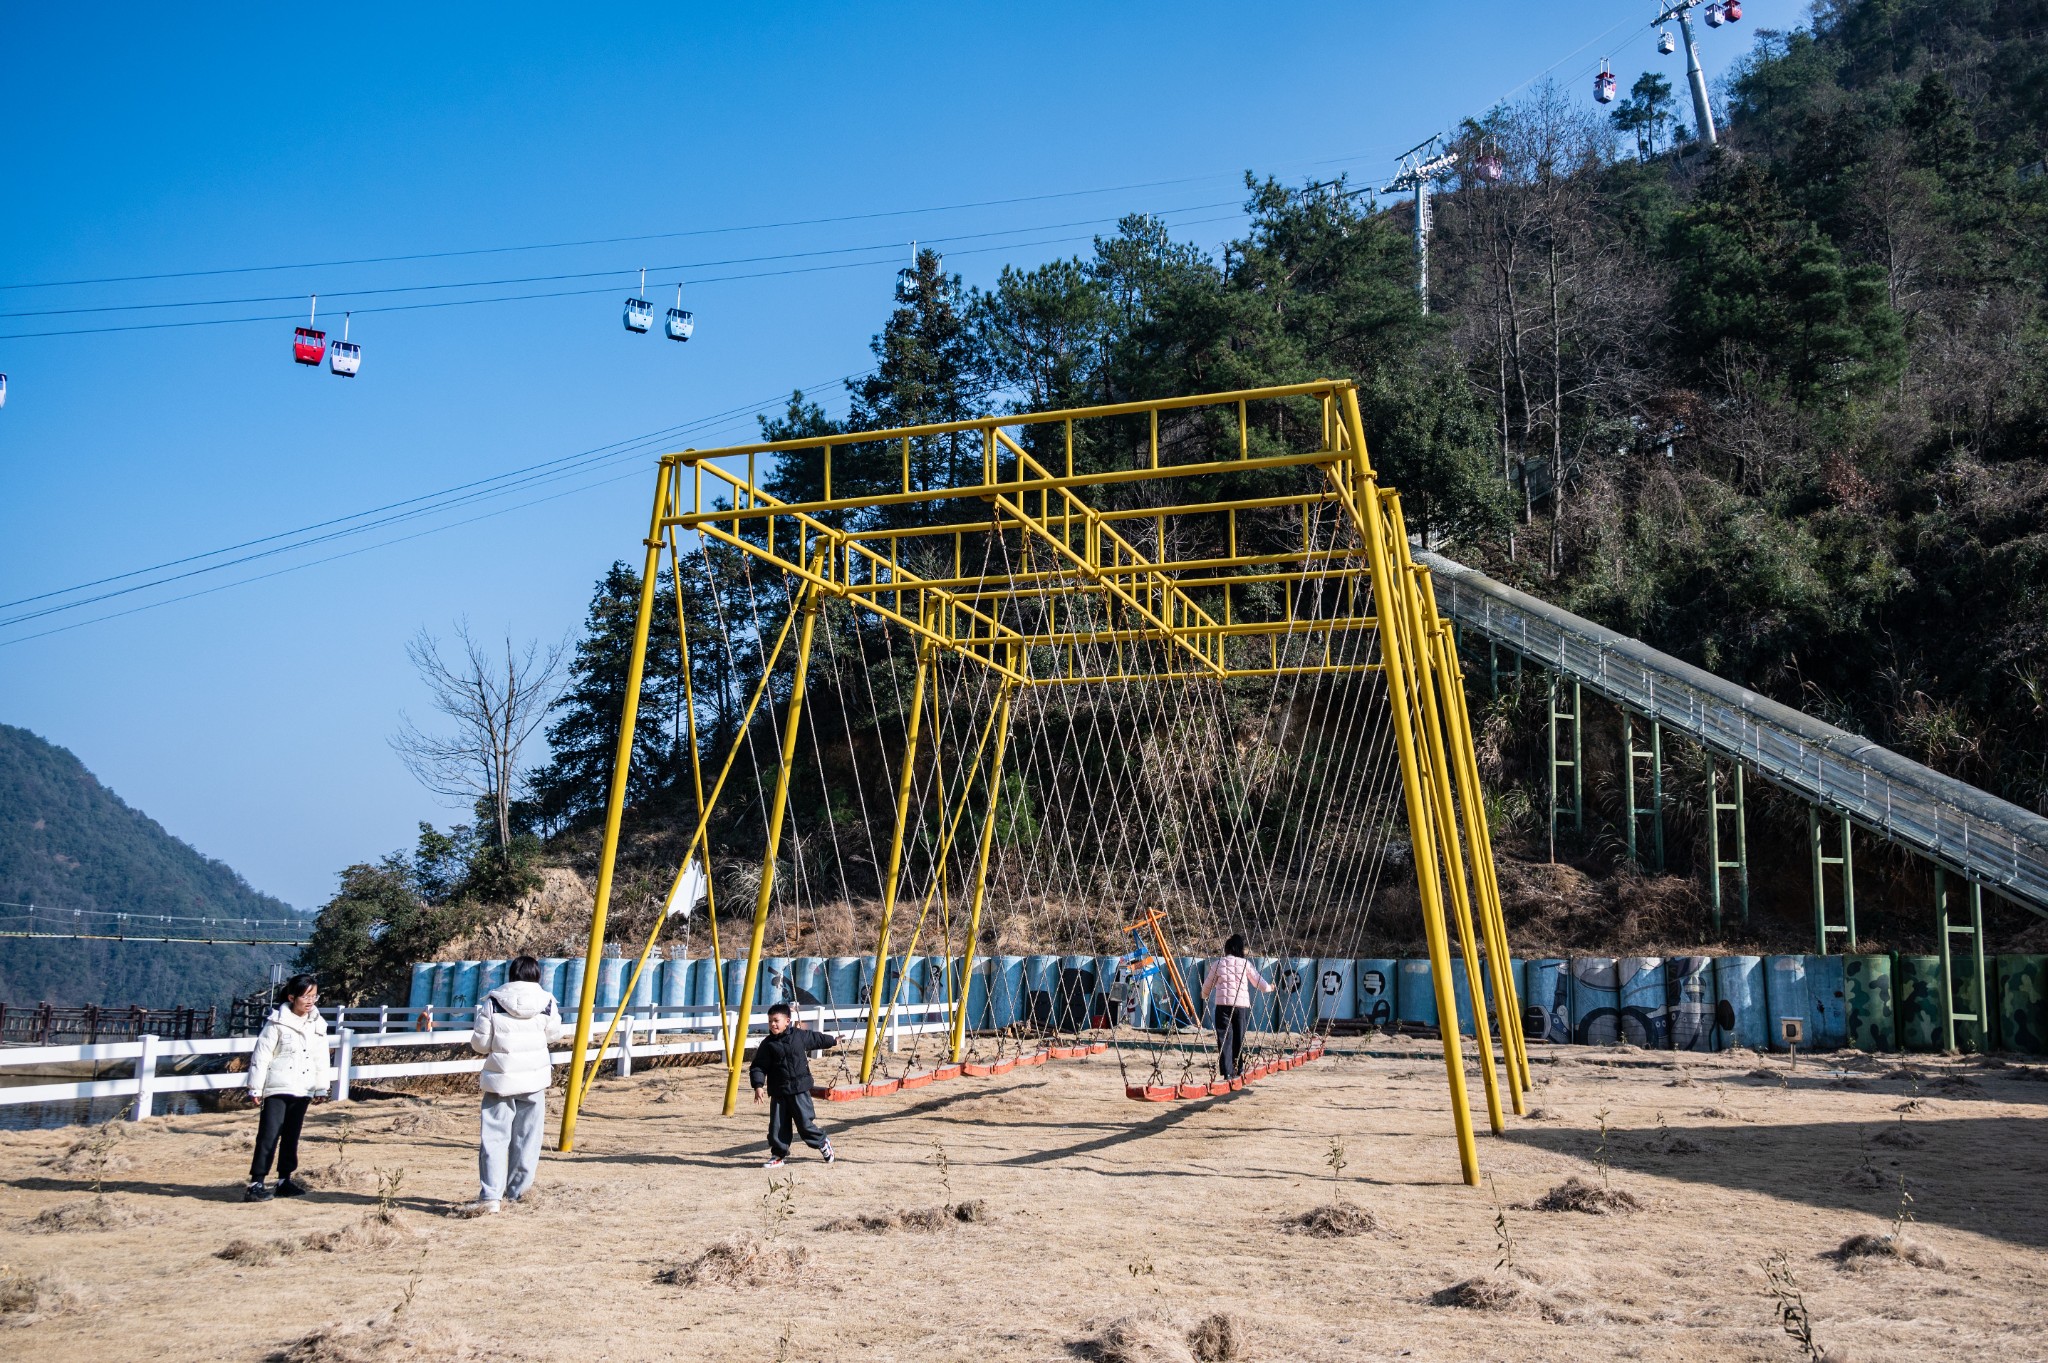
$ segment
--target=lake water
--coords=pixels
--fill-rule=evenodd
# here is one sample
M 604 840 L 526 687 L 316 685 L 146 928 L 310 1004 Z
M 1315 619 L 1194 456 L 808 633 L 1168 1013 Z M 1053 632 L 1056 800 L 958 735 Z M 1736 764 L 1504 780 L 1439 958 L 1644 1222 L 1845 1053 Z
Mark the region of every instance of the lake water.
M 43 1130 L 102 1123 L 109 1120 L 126 1117 L 133 1106 L 133 1098 L 109 1097 L 94 1099 L 76 1099 L 0 1106 L 0 1130 Z M 190 1115 L 200 1111 L 193 1095 L 184 1093 L 158 1094 L 153 1105 L 153 1115 Z

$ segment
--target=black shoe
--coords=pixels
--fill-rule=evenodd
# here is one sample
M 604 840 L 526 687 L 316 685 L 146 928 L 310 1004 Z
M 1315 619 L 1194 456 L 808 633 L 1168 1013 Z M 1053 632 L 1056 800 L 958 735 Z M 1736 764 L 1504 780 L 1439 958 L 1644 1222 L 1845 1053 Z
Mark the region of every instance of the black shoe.
M 274 1195 L 271 1189 L 261 1180 L 249 1182 L 246 1189 L 244 1200 L 248 1202 L 257 1202 L 271 1200 Z
M 293 1175 L 289 1175 L 279 1179 L 275 1187 L 275 1197 L 294 1197 L 307 1195 L 312 1190 Z

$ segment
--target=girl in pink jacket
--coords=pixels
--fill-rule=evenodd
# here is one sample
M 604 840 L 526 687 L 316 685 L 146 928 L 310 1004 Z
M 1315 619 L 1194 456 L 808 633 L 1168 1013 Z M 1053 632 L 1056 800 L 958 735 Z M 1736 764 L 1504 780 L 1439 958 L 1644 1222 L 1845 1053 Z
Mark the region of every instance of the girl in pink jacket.
M 1211 964 L 1205 974 L 1202 989 L 1203 1000 L 1214 1004 L 1214 1025 L 1217 1038 L 1219 1074 L 1226 1079 L 1236 1078 L 1240 1071 L 1240 1058 L 1250 1013 L 1251 991 L 1272 992 L 1273 987 L 1246 958 L 1246 941 L 1243 934 L 1235 933 L 1226 940 L 1223 957 Z

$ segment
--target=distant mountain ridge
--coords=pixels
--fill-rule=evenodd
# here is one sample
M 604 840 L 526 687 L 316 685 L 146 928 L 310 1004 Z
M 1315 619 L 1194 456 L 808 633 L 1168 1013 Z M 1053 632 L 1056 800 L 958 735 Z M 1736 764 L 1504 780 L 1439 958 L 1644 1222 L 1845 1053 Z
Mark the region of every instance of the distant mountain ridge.
M 291 905 L 254 889 L 232 868 L 197 851 L 103 785 L 74 754 L 23 728 L 0 724 L 0 902 L 0 928 L 27 927 L 23 904 L 53 912 L 37 929 L 55 928 L 57 911 L 90 911 L 71 925 L 75 931 L 115 931 L 118 921 L 100 913 L 132 914 L 128 932 L 152 931 L 139 920 L 163 914 L 186 920 L 156 927 L 173 935 L 205 932 L 208 921 L 297 917 Z M 261 979 L 269 962 L 290 955 L 291 949 L 0 938 L 0 1001 L 12 1005 L 40 1002 L 206 1006 Z

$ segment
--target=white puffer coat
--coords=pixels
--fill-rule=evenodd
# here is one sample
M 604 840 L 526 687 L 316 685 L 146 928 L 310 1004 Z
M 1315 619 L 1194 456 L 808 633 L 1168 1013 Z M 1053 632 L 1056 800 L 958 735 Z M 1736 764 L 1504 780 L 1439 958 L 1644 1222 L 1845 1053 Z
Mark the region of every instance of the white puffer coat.
M 316 1097 L 328 1093 L 332 1083 L 326 1023 L 316 1010 L 302 1018 L 285 1005 L 279 1005 L 265 1023 L 250 1058 L 248 1090 L 253 1101 L 260 1102 L 270 1096 Z
M 524 1096 L 547 1090 L 553 1073 L 548 1050 L 568 1035 L 554 998 L 536 982 L 514 981 L 492 991 L 478 1006 L 469 1046 L 487 1058 L 479 1079 L 482 1092 L 504 1096 Z

